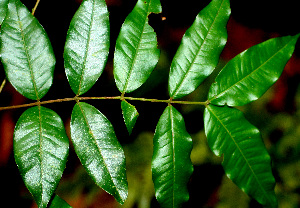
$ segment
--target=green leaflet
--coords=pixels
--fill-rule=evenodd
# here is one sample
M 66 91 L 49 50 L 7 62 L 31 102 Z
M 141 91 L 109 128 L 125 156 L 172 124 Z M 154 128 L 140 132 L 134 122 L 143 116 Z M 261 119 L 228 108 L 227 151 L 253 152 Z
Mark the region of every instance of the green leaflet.
M 271 39 L 262 43 L 252 47 L 238 55 L 234 58 L 224 67 L 216 78 L 215 83 L 213 83 L 209 91 L 209 101 L 213 104 L 217 105 L 240 106 L 244 105 L 261 97 L 277 80 L 280 76 L 287 62 L 291 57 L 295 47 L 299 34 L 295 36 L 289 36 Z
M 169 94 L 172 99 L 180 98 L 194 91 L 212 72 L 218 63 L 220 54 L 225 46 L 227 39 L 227 34 L 226 25 L 231 12 L 229 0 L 213 0 L 210 4 L 199 13 L 191 27 L 186 32 L 172 62 L 169 77 Z
M 20 172 L 26 186 L 33 196 L 39 208 L 46 207 L 58 184 L 66 165 L 69 148 L 69 141 L 65 131 L 63 123 L 60 117 L 53 111 L 44 107 L 38 106 L 27 109 L 22 115 L 21 115 L 16 125 L 14 133 L 14 156 Z
M 18 92 L 30 99 L 37 100 L 41 99 L 48 91 L 52 84 L 54 67 L 55 65 L 55 59 L 51 44 L 45 31 L 38 21 L 19 0 L 10 0 L 8 6 L 8 11 L 5 19 L 1 27 L 1 33 L 0 37 L 1 45 L 1 59 L 8 79 Z
M 6 15 L 8 8 L 7 9 L 8 1 L 9 0 L 0 0 L 0 25 L 1 25 Z
M 156 34 L 153 29 L 148 23 L 148 15 L 151 13 L 160 13 L 161 9 L 160 0 L 139 0 L 133 10 L 128 16 L 123 24 L 116 43 L 114 58 L 114 75 L 117 87 L 121 93 L 128 93 L 133 91 L 140 87 L 148 78 L 155 67 L 158 61 L 161 52 L 157 48 L 157 41 Z
M 157 125 L 154 137 L 154 149 L 152 163 L 152 172 L 156 198 L 162 207 L 171 208 L 180 207 L 181 204 L 189 199 L 189 196 L 187 188 L 187 183 L 193 171 L 193 166 L 190 157 L 192 146 L 192 140 L 185 128 L 185 124 L 182 116 L 173 106 L 168 106 L 163 113 Z
M 105 0 L 84 0 L 78 10 L 75 14 L 70 24 L 66 40 L 64 54 L 64 61 L 66 74 L 70 85 L 73 91 L 76 95 L 80 95 L 88 91 L 96 82 L 102 73 L 106 63 L 109 51 L 110 42 L 109 37 L 109 16 Z
M 122 101 L 121 103 L 121 107 L 124 120 L 126 126 L 129 133 L 130 135 L 132 132 L 132 130 L 134 126 L 139 115 L 138 111 L 136 110 L 135 106 L 132 105 L 126 101 Z
M 56 194 L 49 207 L 50 208 L 72 208 L 68 203 L 57 195 Z
M 267 152 L 263 143 L 258 129 L 248 122 L 244 117 L 242 112 L 236 109 L 227 107 L 220 107 L 209 105 L 205 110 L 204 116 L 205 130 L 209 146 L 216 155 L 221 156 L 223 155 L 223 162 L 222 164 L 228 177 L 242 189 L 242 190 L 262 204 L 269 207 L 277 207 L 277 200 L 274 192 L 275 180 L 272 174 L 270 157 Z
M 86 103 L 80 102 L 75 105 L 72 112 L 71 121 L 71 139 L 74 145 L 74 148 L 82 164 L 95 182 L 99 186 L 107 192 L 114 196 L 119 203 L 124 203 L 128 193 L 128 187 L 126 177 L 125 156 L 122 147 L 116 137 L 113 127 L 108 119 L 94 107 Z

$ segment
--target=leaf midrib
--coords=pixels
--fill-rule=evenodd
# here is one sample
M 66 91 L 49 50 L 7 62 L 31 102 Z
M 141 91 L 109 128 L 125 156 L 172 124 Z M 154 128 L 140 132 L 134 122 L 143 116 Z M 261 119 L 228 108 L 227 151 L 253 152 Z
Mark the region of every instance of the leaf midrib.
M 43 164 L 43 136 L 42 119 L 41 107 L 39 104 L 38 109 L 39 118 L 38 116 L 39 122 L 39 151 L 40 165 L 41 179 L 40 183 L 42 196 L 42 199 L 40 203 L 43 205 L 43 200 L 44 202 L 43 197 L 44 199 L 43 190 L 43 179 L 44 177 L 43 168 L 44 170 L 43 166 L 44 162 Z
M 105 161 L 103 154 L 102 156 L 102 151 L 100 147 L 98 146 L 97 141 L 97 140 L 90 125 L 83 109 L 82 108 L 80 103 L 78 102 L 77 104 L 79 107 L 85 122 L 89 130 L 89 134 L 92 136 L 92 140 L 93 144 L 97 147 L 99 153 L 102 158 L 103 162 L 108 173 L 110 177 L 112 182 L 113 182 L 113 185 L 117 191 L 118 194 L 121 200 L 123 200 L 120 194 L 120 190 L 118 188 L 115 184 L 115 181 L 114 181 L 112 176 Z
M 19 30 L 20 28 L 20 33 L 22 37 L 23 48 L 25 52 L 27 59 L 30 75 L 34 89 L 36 96 L 37 101 L 41 100 L 40 99 L 38 93 L 37 86 L 35 80 L 33 69 L 32 62 L 31 64 L 29 52 L 27 48 L 25 39 L 25 35 L 21 21 L 18 8 L 17 9 L 16 1 L 14 5 L 16 10 L 18 20 Z M 31 24 L 30 22 L 29 26 Z
M 258 67 L 251 72 L 240 80 L 233 84 L 229 87 L 218 94 L 213 96 L 213 98 L 208 101 L 210 102 L 218 98 L 223 95 L 232 88 L 240 83 L 251 76 L 254 72 L 255 73 L 261 68 L 265 65 L 279 53 L 287 47 L 293 39 L 292 39 L 289 41 L 283 46 L 274 54 L 270 57 L 263 63 Z
M 84 61 L 83 59 L 81 74 L 80 81 L 77 94 L 78 96 L 80 95 L 80 91 L 82 86 L 83 78 L 86 66 L 87 59 L 88 53 L 91 37 L 91 31 L 94 20 L 95 6 L 95 0 L 93 0 L 93 8 L 91 14 L 91 18 L 89 27 L 88 32 L 88 37 L 85 50 Z
M 173 171 L 173 176 L 172 193 L 172 207 L 176 206 L 175 205 L 175 194 L 174 185 L 176 181 L 175 180 L 175 171 L 176 173 L 175 167 L 176 169 L 175 162 L 175 139 L 174 124 L 173 117 L 172 106 L 169 106 L 169 113 L 171 125 L 172 142 L 172 157 L 173 165 L 172 163 L 173 169 L 172 167 Z
M 241 154 L 246 162 L 252 173 L 252 174 L 259 185 L 261 190 L 262 190 L 264 194 L 270 203 L 272 203 L 272 201 L 268 196 L 268 195 L 260 182 L 257 177 L 253 169 L 252 168 L 252 167 L 243 153 L 237 142 L 236 142 L 234 138 L 231 134 L 229 130 L 230 129 L 227 129 L 225 125 L 213 111 L 209 106 L 207 108 L 214 116 L 223 127 L 226 131 L 234 143 L 235 145 L 238 149 Z
M 225 0 L 223 0 L 218 11 L 217 12 L 212 24 L 211 24 L 205 37 L 203 40 L 202 44 L 201 44 L 197 53 L 194 57 L 192 62 L 191 63 L 191 64 L 184 76 L 181 80 L 180 84 L 176 89 L 172 96 L 173 99 L 177 94 L 178 92 L 181 88 L 185 80 L 188 76 L 190 72 L 190 71 L 194 65 L 195 63 L 195 61 L 199 55 L 202 50 L 202 48 L 207 39 L 208 36 L 211 31 L 212 28 L 215 23 L 217 18 L 219 15 L 221 9 Z
M 140 35 L 137 47 L 134 53 L 134 57 L 133 57 L 131 66 L 125 83 L 123 89 L 122 94 L 124 95 L 126 93 L 127 87 L 129 83 L 130 78 L 133 71 L 133 67 L 135 64 L 138 53 L 138 50 L 142 41 L 141 41 L 145 27 L 146 26 L 149 13 L 149 8 L 151 1 L 152 0 L 150 0 L 148 4 L 147 3 L 146 14 L 146 19 L 145 17 L 143 28 L 140 34 Z

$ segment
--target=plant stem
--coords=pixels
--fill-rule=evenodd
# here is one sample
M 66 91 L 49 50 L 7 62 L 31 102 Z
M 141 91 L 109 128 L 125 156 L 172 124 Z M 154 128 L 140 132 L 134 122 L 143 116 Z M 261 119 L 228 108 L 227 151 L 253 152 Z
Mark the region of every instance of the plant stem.
M 170 103 L 170 100 L 162 100 L 154 99 L 140 98 L 126 97 L 124 97 L 125 100 L 140 101 L 148 102 L 163 103 Z
M 6 83 L 6 79 L 4 79 L 0 87 L 0 93 L 1 93 Z
M 0 111 L 5 110 L 17 109 L 19 108 L 30 107 L 40 105 L 54 103 L 69 101 L 72 101 L 76 99 L 74 98 L 63 98 L 65 99 L 60 99 L 44 101 L 39 101 L 31 103 L 19 105 L 10 106 L 4 107 L 0 107 Z
M 9 106 L 4 107 L 0 107 L 0 111 L 7 110 L 22 108 L 27 107 L 37 106 L 47 104 L 63 102 L 72 101 L 95 100 L 125 100 L 140 101 L 147 102 L 160 103 L 177 104 L 181 104 L 198 105 L 202 105 L 206 106 L 207 104 L 206 102 L 202 102 L 184 101 L 164 100 L 152 99 L 143 98 L 125 97 L 120 96 L 110 97 L 76 97 L 78 96 L 71 98 L 66 98 L 53 100 L 43 101 L 39 101 L 31 103 L 19 105 Z
M 37 0 L 35 5 L 33 9 L 32 10 L 32 15 L 34 15 L 37 8 L 40 2 L 40 0 Z

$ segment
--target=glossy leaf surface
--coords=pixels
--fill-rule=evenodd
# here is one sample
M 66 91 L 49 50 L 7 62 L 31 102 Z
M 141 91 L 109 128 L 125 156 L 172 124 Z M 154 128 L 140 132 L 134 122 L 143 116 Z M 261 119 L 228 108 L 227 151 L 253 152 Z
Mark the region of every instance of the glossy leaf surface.
M 0 0 L 0 25 L 1 25 L 6 15 L 8 7 L 8 0 Z
M 209 105 L 205 110 L 204 116 L 205 130 L 209 146 L 217 156 L 223 156 L 223 165 L 226 175 L 242 190 L 262 204 L 269 207 L 276 207 L 277 205 L 276 197 L 274 192 L 275 180 L 272 174 L 270 157 L 263 143 L 258 129 L 248 122 L 244 117 L 242 112 L 236 109 L 227 107 L 220 107 Z
M 74 106 L 71 118 L 71 138 L 74 145 L 74 148 L 82 164 L 95 182 L 99 186 L 107 192 L 114 196 L 119 203 L 123 203 L 127 197 L 128 191 L 126 176 L 125 157 L 122 147 L 116 137 L 113 127 L 108 119 L 99 111 L 94 107 L 86 103 L 80 102 Z
M 212 72 L 219 62 L 219 57 L 227 41 L 227 34 L 226 25 L 231 12 L 229 0 L 214 0 L 198 14 L 193 24 L 186 32 L 172 62 L 169 77 L 169 94 L 173 99 L 180 98 L 193 92 Z
M 57 195 L 56 194 L 49 207 L 50 208 L 72 208 L 68 203 Z
M 20 172 L 26 186 L 33 196 L 39 208 L 46 207 L 58 184 L 65 168 L 69 149 L 69 140 L 65 132 L 64 124 L 59 116 L 53 111 L 44 107 L 40 107 L 36 106 L 29 109 L 24 112 L 19 119 L 16 125 L 14 133 L 14 156 Z
M 217 105 L 240 106 L 244 105 L 261 97 L 279 78 L 287 62 L 291 57 L 295 47 L 296 42 L 299 36 L 299 35 L 295 36 L 289 36 L 271 39 L 262 43 L 252 47 L 238 55 L 234 58 L 223 68 L 210 88 L 208 97 L 211 103 Z
M 66 73 L 69 83 L 73 91 L 76 95 L 80 95 L 88 91 L 96 82 L 102 73 L 106 63 L 109 51 L 110 42 L 109 37 L 109 16 L 105 0 L 84 0 L 78 10 L 75 14 L 70 24 L 65 45 L 64 57 L 64 61 Z
M 136 110 L 135 106 L 132 105 L 126 101 L 122 101 L 121 103 L 121 107 L 124 120 L 126 126 L 129 133 L 130 135 L 132 132 L 132 130 L 134 126 L 139 115 L 138 111 Z
M 191 162 L 190 156 L 192 148 L 192 140 L 189 134 L 187 133 L 182 115 L 172 106 L 168 106 L 163 113 L 157 125 L 154 137 L 154 150 L 152 162 L 152 171 L 156 197 L 161 206 L 168 208 L 180 207 L 182 203 L 188 200 L 189 196 L 187 188 L 187 183 L 193 171 L 193 166 Z
M 151 13 L 161 13 L 161 5 L 159 0 L 139 0 L 133 10 L 128 16 L 123 24 L 116 43 L 114 58 L 114 75 L 117 87 L 121 93 L 128 93 L 134 91 L 146 81 L 157 64 L 161 52 L 157 48 L 157 41 L 156 34 L 153 29 L 148 23 L 148 15 Z
M 52 84 L 55 59 L 50 41 L 45 31 L 37 20 L 19 0 L 9 0 L 7 15 L 1 27 L 1 33 L 0 37 L 1 45 L 1 59 L 8 79 L 18 92 L 30 99 L 37 100 L 41 99 L 48 91 Z

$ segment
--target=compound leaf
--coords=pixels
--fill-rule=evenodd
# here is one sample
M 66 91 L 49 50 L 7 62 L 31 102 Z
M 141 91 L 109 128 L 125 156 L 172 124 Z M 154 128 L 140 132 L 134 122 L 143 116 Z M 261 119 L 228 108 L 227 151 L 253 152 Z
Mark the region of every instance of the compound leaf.
M 99 186 L 107 192 L 114 196 L 119 203 L 124 203 L 128 193 L 128 187 L 126 177 L 125 156 L 122 147 L 116 137 L 113 127 L 108 119 L 99 111 L 94 107 L 86 103 L 80 102 L 74 106 L 71 118 L 71 139 L 74 145 L 75 151 L 84 167 L 95 182 Z
M 70 24 L 65 45 L 64 56 L 65 71 L 70 85 L 75 94 L 80 95 L 88 91 L 95 83 L 103 72 L 108 56 L 110 43 L 109 36 L 109 16 L 105 0 L 84 0 L 78 10 L 75 14 Z
M 57 195 L 56 194 L 49 207 L 50 208 L 72 208 L 68 203 Z
M 234 58 L 223 68 L 210 88 L 208 97 L 211 103 L 217 105 L 240 106 L 244 105 L 261 97 L 277 80 L 280 76 L 287 62 L 292 55 L 299 35 L 294 36 L 290 36 L 274 38 L 252 47 L 238 55 Z
M 270 157 L 263 143 L 258 129 L 249 123 L 244 117 L 242 112 L 236 109 L 227 107 L 220 107 L 209 105 L 205 110 L 204 117 L 205 127 L 205 131 L 208 141 L 209 146 L 216 155 L 221 156 L 223 155 L 223 162 L 222 164 L 228 177 L 241 189 L 262 204 L 269 207 L 277 207 L 277 202 L 276 197 L 274 192 L 275 180 L 272 174 Z
M 8 4 L 8 11 L 1 27 L 1 33 L 0 37 L 1 45 L 1 59 L 8 79 L 18 92 L 30 99 L 37 100 L 41 99 L 48 91 L 52 83 L 55 63 L 55 59 L 52 47 L 48 37 L 44 29 L 37 20 L 19 0 L 10 0 Z
M 152 172 L 156 198 L 162 207 L 180 207 L 181 204 L 189 199 L 189 196 L 187 188 L 187 183 L 193 171 L 193 166 L 191 162 L 190 156 L 192 148 L 192 140 L 189 134 L 187 133 L 182 115 L 172 106 L 168 106 L 163 113 L 157 125 L 154 137 L 154 150 L 152 162 Z
M 138 111 L 136 110 L 135 106 L 132 105 L 126 101 L 122 101 L 121 103 L 121 107 L 124 120 L 126 126 L 129 133 L 130 135 L 132 132 L 132 130 L 134 126 L 139 115 Z
M 8 8 L 8 0 L 0 0 L 0 25 L 1 25 L 6 15 Z
M 226 25 L 231 12 L 229 0 L 213 0 L 207 7 L 200 11 L 191 27 L 186 32 L 172 62 L 169 77 L 169 94 L 173 99 L 180 98 L 194 91 L 212 72 L 218 63 L 220 54 L 225 46 L 227 39 L 227 34 Z
M 46 207 L 54 192 L 65 168 L 69 149 L 69 140 L 65 132 L 64 124 L 59 116 L 53 111 L 44 107 L 39 106 L 33 107 L 25 111 L 20 117 L 16 125 L 14 133 L 14 151 L 15 159 L 22 177 L 26 186 L 33 196 L 39 208 Z
M 153 29 L 148 23 L 148 17 L 150 13 L 161 13 L 161 5 L 159 0 L 139 0 L 133 10 L 128 16 L 123 24 L 116 43 L 114 58 L 114 75 L 117 87 L 121 93 L 128 93 L 134 91 L 146 81 L 157 64 L 161 52 L 157 48 L 157 41 L 156 34 Z

